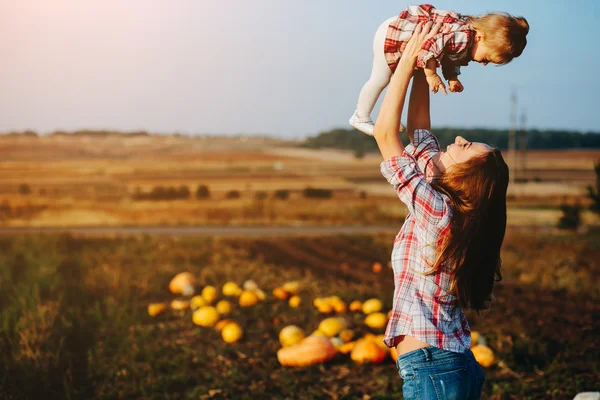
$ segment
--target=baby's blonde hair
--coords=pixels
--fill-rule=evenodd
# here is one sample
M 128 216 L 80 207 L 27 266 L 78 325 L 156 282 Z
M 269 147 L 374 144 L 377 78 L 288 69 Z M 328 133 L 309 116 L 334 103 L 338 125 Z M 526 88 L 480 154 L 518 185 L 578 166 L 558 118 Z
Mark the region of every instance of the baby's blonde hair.
M 499 12 L 482 15 L 481 17 L 468 16 L 468 21 L 472 28 L 483 36 L 483 42 L 490 48 L 491 54 L 491 61 L 498 64 L 507 64 L 515 58 L 521 55 L 527 43 L 526 36 L 529 31 L 529 25 L 527 21 L 524 17 L 513 16 L 506 13 Z

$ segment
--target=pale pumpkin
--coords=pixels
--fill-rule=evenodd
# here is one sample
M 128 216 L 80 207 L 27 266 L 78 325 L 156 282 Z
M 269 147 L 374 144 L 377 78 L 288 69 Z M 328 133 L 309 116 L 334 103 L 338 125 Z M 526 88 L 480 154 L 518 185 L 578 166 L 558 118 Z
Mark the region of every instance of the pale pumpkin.
M 297 344 L 301 342 L 305 338 L 305 334 L 303 330 L 299 327 L 295 325 L 290 325 L 285 327 L 280 331 L 279 336 L 279 340 L 283 348 L 284 347 L 289 347 Z
M 480 364 L 484 367 L 488 367 L 494 364 L 495 358 L 493 351 L 488 347 L 484 345 L 475 345 L 471 350 L 476 360 Z
M 175 299 L 171 301 L 170 305 L 173 310 L 179 311 L 183 311 L 189 309 L 190 305 L 190 302 L 186 300 Z
M 287 282 L 283 284 L 281 288 L 288 293 L 293 295 L 298 294 L 300 287 L 300 282 L 296 281 L 290 281 L 292 282 Z
M 244 290 L 253 291 L 255 291 L 259 289 L 259 287 L 255 281 L 250 279 L 244 282 L 242 286 Z
M 280 349 L 277 353 L 277 358 L 281 365 L 286 366 L 301 367 L 324 362 L 334 358 L 337 352 L 334 346 L 329 338 L 317 336 L 309 336 L 301 342 L 293 346 Z
M 332 318 L 327 318 L 321 321 L 318 327 L 318 330 L 327 336 L 331 337 L 335 336 L 348 326 L 344 318 L 337 317 L 330 317 Z
M 195 278 L 188 272 L 183 272 L 178 274 L 170 281 L 169 285 L 169 289 L 172 293 L 176 294 L 180 294 L 185 296 L 189 296 L 193 294 L 195 290 L 195 286 L 196 282 Z
M 382 302 L 379 299 L 373 298 L 364 302 L 362 308 L 363 313 L 368 315 L 369 314 L 379 312 L 382 310 L 383 306 Z
M 336 349 L 337 350 L 339 350 L 339 346 L 340 347 L 345 344 L 343 340 L 338 337 L 332 337 L 330 339 L 332 343 Z
M 351 359 L 358 363 L 381 363 L 384 359 L 387 353 L 371 340 L 359 340 L 355 345 L 351 352 Z
M 164 303 L 152 303 L 148 305 L 148 312 L 149 316 L 154 317 L 165 312 L 167 307 Z
M 257 294 L 256 293 L 252 291 L 248 291 L 244 290 L 240 295 L 239 300 L 239 305 L 242 307 L 247 307 L 252 306 L 258 303 L 259 302 L 259 298 Z

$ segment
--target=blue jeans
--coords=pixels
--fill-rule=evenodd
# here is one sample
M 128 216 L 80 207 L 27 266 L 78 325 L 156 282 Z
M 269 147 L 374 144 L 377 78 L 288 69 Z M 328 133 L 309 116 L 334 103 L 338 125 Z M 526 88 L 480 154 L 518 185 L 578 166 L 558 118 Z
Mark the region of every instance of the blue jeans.
M 423 348 L 408 352 L 397 358 L 396 365 L 403 382 L 403 396 L 405 400 L 416 399 L 422 400 L 437 399 L 480 399 L 483 385 L 485 379 L 482 367 L 478 364 L 470 350 L 464 353 L 458 353 L 445 350 L 432 346 Z

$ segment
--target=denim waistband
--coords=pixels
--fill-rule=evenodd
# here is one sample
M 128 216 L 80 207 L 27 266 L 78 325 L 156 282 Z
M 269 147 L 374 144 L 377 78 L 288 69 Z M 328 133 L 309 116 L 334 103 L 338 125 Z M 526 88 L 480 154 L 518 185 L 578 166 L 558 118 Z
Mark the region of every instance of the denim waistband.
M 414 350 L 399 356 L 396 362 L 398 368 L 401 369 L 409 365 L 427 364 L 431 363 L 436 364 L 441 364 L 449 362 L 461 361 L 466 362 L 472 359 L 473 355 L 470 349 L 463 353 L 459 353 L 446 350 L 433 346 L 426 347 Z

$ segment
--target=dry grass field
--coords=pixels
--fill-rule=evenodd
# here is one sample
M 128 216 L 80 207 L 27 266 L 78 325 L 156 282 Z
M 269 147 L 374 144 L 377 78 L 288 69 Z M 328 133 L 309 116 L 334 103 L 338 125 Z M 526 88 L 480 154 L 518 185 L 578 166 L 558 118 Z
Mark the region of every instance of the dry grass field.
M 370 154 L 358 161 L 349 151 L 304 149 L 296 147 L 297 143 L 259 137 L 237 137 L 233 138 L 164 136 L 86 136 L 54 135 L 46 137 L 0 137 L 0 149 L 4 156 L 0 164 L 0 226 L 105 226 L 128 225 L 260 225 L 383 224 L 401 222 L 406 211 L 379 173 L 379 156 Z M 519 182 L 511 188 L 509 223 L 514 225 L 553 224 L 560 217 L 559 204 L 565 200 L 573 203 L 577 198 L 584 206 L 590 204 L 585 195 L 585 186 L 596 183 L 592 165 L 600 158 L 600 151 L 570 151 L 533 151 L 528 153 L 526 182 Z M 136 194 L 146 194 L 159 187 L 186 188 L 191 196 L 174 200 L 138 200 Z M 307 187 L 331 190 L 331 199 L 306 198 L 303 192 Z M 210 190 L 209 198 L 198 200 L 194 194 L 201 184 Z M 593 214 L 584 211 L 584 222 L 590 224 L 598 222 Z M 277 190 L 287 191 L 289 197 L 284 200 L 274 197 Z

